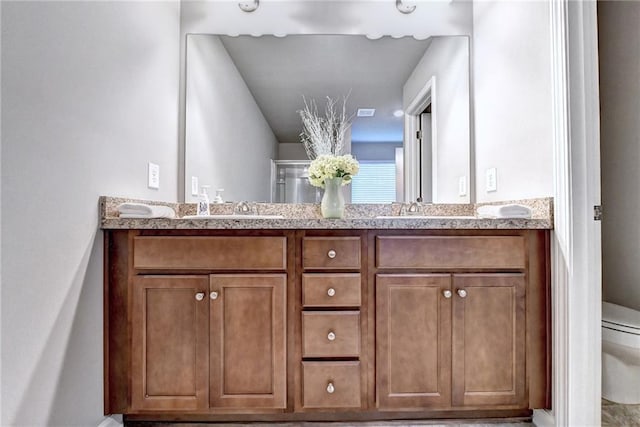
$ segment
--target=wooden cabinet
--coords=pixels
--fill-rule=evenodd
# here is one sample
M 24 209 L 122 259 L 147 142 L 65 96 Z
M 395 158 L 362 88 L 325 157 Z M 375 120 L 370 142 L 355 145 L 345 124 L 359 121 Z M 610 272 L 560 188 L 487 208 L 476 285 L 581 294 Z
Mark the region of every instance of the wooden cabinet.
M 466 274 L 453 276 L 453 286 L 454 294 L 451 299 L 453 308 L 452 325 L 452 386 L 454 406 L 526 406 L 525 340 L 526 336 L 525 321 L 525 279 L 523 273 L 507 274 Z
M 403 418 L 527 416 L 533 408 L 548 408 L 550 395 L 549 318 L 549 231 L 523 230 L 107 230 L 105 242 L 105 413 L 123 413 L 126 421 L 238 422 L 265 421 L 285 422 L 378 420 Z
M 287 400 L 287 244 L 287 236 L 222 236 L 138 235 L 134 232 L 119 232 L 110 237 L 107 255 L 109 259 L 106 309 L 105 412 L 133 413 L 155 411 L 170 411 L 177 413 L 229 410 L 284 410 Z M 131 309 L 125 304 L 130 294 Z
M 366 373 L 362 368 L 365 357 L 362 347 L 366 339 L 362 331 L 366 330 L 366 319 L 361 315 L 362 291 L 362 250 L 363 240 L 360 235 L 347 235 L 319 236 L 306 234 L 302 236 L 302 295 L 300 363 L 300 391 L 295 409 L 302 411 L 360 410 L 367 403 L 364 384 Z
M 207 294 L 209 285 L 207 276 L 138 276 L 133 279 L 132 312 L 132 338 L 131 342 L 132 360 L 131 374 L 132 392 L 132 409 L 137 410 L 200 410 L 208 407 L 208 380 L 202 373 L 208 371 L 208 353 L 209 339 L 208 324 L 209 310 Z
M 533 363 L 547 342 L 528 335 L 527 326 L 526 273 L 540 280 L 541 265 L 528 265 L 527 259 L 536 260 L 537 254 L 529 254 L 527 243 L 534 249 L 541 243 L 534 240 L 527 242 L 527 235 L 487 236 L 407 236 L 386 235 L 376 238 L 376 350 L 377 406 L 385 410 L 434 408 L 438 409 L 527 408 L 530 404 L 527 394 L 527 377 L 538 378 L 531 383 L 533 390 L 548 379 L 548 372 L 527 371 L 526 347 L 528 338 Z M 540 291 L 534 288 L 529 309 L 535 305 Z M 533 317 L 529 320 L 534 324 L 543 319 Z M 387 269 L 399 272 L 386 274 Z M 491 252 L 483 257 L 485 249 Z
M 378 407 L 386 409 L 419 408 L 441 408 L 450 406 L 451 394 L 451 299 L 444 298 L 443 293 L 451 287 L 450 275 L 434 274 L 413 275 L 403 274 L 378 275 L 376 279 L 376 346 L 377 358 L 376 379 L 378 394 Z
M 245 274 L 225 275 L 215 274 L 210 276 L 211 323 L 210 380 L 210 399 L 211 407 L 254 408 L 286 408 L 286 275 L 257 275 Z

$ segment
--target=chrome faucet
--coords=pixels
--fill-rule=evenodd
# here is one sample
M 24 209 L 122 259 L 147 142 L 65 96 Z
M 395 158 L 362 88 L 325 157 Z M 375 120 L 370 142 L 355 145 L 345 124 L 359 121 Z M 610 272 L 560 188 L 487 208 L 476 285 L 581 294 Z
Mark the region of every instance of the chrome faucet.
M 400 213 L 401 216 L 414 215 L 420 214 L 420 206 L 421 206 L 419 202 L 413 202 L 409 204 L 404 204 L 401 206 Z
M 257 214 L 257 207 L 254 206 L 252 207 L 249 202 L 243 201 L 241 201 L 236 205 L 235 210 L 235 214 L 245 215 L 256 214 Z

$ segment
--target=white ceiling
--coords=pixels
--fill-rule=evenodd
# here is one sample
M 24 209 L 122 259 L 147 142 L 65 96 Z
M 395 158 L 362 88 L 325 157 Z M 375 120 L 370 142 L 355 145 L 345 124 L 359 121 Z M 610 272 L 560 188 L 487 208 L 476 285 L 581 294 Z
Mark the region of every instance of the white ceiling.
M 219 36 L 279 141 L 284 142 L 300 142 L 301 121 L 297 111 L 303 107 L 303 97 L 316 100 L 319 110 L 323 110 L 326 97 L 341 98 L 348 94 L 347 113 L 354 116 L 357 108 L 376 108 L 375 117 L 355 118 L 352 127 L 352 142 L 402 142 L 403 119 L 392 116 L 394 111 L 402 108 L 402 87 L 430 44 L 432 39 L 419 40 L 409 37 L 395 39 L 390 37 L 373 40 L 358 35 L 295 35 L 281 38 L 270 36 L 255 37 L 249 36 Z

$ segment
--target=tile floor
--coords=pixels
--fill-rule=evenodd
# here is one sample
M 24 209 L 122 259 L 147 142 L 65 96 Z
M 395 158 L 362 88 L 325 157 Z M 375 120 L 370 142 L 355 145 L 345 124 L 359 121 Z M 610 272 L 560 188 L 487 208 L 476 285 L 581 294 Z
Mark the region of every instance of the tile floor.
M 508 423 L 497 420 L 471 420 L 467 421 L 457 420 L 424 420 L 384 421 L 353 423 L 332 422 L 278 423 L 255 423 L 247 424 L 232 423 L 211 424 L 219 427 L 239 427 L 243 426 L 258 427 L 351 427 L 411 427 L 415 426 L 448 427 L 535 427 L 529 419 L 510 419 Z M 640 427 L 640 405 L 623 405 L 602 399 L 602 427 Z M 136 425 L 153 426 L 169 426 L 169 423 L 136 423 Z M 196 424 L 181 424 L 181 427 L 192 427 Z
M 602 401 L 602 427 L 640 427 L 640 404 L 636 405 L 624 405 L 611 402 L 604 399 Z

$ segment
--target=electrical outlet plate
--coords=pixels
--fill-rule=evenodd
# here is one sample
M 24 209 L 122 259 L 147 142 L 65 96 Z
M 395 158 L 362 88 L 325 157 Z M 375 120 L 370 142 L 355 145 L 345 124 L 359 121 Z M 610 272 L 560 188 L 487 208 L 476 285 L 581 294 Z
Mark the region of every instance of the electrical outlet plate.
M 160 178 L 159 174 L 160 172 L 159 165 L 149 162 L 148 165 L 148 187 L 154 189 L 159 189 Z
M 497 172 L 496 168 L 490 168 L 486 170 L 486 191 L 489 192 L 493 192 L 497 191 Z
M 198 177 L 194 176 L 192 176 L 191 179 L 191 192 L 192 196 L 198 196 L 199 192 L 199 181 Z
M 462 197 L 467 195 L 467 187 L 466 176 L 460 176 L 459 179 L 459 190 L 458 194 Z

